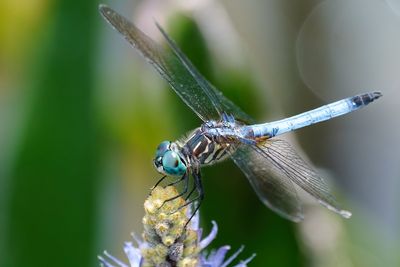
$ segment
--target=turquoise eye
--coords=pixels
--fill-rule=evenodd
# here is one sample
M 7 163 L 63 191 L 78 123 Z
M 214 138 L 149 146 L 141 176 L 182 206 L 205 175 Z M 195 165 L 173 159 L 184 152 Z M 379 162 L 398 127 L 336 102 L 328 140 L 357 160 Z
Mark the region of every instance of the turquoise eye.
M 166 174 L 171 175 L 177 176 L 182 175 L 186 172 L 186 166 L 185 166 L 177 153 L 169 150 L 170 151 L 165 152 L 164 157 L 163 155 L 162 162 L 163 168 Z
M 169 149 L 170 143 L 169 141 L 164 141 L 157 147 L 156 154 L 156 158 L 161 157 L 163 156 L 165 152 Z

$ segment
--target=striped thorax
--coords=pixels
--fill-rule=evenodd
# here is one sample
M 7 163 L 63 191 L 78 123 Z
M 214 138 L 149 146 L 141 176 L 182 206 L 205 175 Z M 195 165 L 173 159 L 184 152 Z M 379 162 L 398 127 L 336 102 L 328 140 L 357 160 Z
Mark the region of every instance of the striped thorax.
M 209 134 L 200 127 L 194 130 L 186 139 L 179 142 L 182 145 L 183 149 L 188 151 L 201 165 L 211 165 L 224 160 L 230 156 L 234 151 L 236 146 L 235 146 L 234 142 L 221 142 L 218 136 Z

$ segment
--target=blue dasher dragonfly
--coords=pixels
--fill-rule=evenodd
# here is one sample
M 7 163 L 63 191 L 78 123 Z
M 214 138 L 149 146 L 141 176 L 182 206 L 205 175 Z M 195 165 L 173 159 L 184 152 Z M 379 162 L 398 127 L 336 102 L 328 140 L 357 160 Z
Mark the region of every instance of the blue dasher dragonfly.
M 297 222 L 303 219 L 302 207 L 294 183 L 315 198 L 322 205 L 346 218 L 351 217 L 351 212 L 342 209 L 330 192 L 325 182 L 296 152 L 287 141 L 274 138 L 277 136 L 307 126 L 349 113 L 367 105 L 382 96 L 381 92 L 371 92 L 347 98 L 295 116 L 272 122 L 256 124 L 253 119 L 228 99 L 202 76 L 159 24 L 155 23 L 170 48 L 165 48 L 155 42 L 124 17 L 105 5 L 100 5 L 99 9 L 104 18 L 143 56 L 169 84 L 174 91 L 195 114 L 202 120 L 203 124 L 188 135 L 174 142 L 164 141 L 157 148 L 154 165 L 163 176 L 156 185 L 167 176 L 179 177 L 173 184 L 184 182 L 183 190 L 177 197 L 186 195 L 187 203 L 197 203 L 193 215 L 199 208 L 204 195 L 200 171 L 201 167 L 214 164 L 228 158 L 232 159 L 245 175 L 260 199 L 265 205 L 285 218 Z M 189 189 L 189 177 L 193 177 L 193 187 Z

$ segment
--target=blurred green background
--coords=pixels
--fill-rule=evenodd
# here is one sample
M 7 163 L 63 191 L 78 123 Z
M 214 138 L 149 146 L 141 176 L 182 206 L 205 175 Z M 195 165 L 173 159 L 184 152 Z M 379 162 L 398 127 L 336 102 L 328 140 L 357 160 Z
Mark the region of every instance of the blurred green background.
M 385 97 L 364 110 L 329 122 L 300 130 L 286 137 L 314 163 L 332 187 L 344 206 L 354 212 L 351 220 L 345 220 L 321 207 L 305 196 L 306 220 L 297 225 L 282 219 L 261 204 L 241 172 L 229 161 L 203 171 L 206 198 L 201 209 L 202 227 L 209 231 L 213 219 L 219 224 L 219 234 L 212 247 L 229 244 L 234 250 L 244 243 L 246 247 L 240 258 L 258 253 L 249 266 L 400 266 L 400 198 L 400 140 L 399 107 L 398 103 L 400 79 L 400 2 L 394 0 L 380 1 L 374 0 L 328 1 L 310 0 L 293 2 L 288 0 L 248 1 L 209 0 L 155 1 L 118 0 L 106 3 L 135 22 L 147 34 L 162 42 L 154 24 L 154 18 L 163 25 L 202 73 L 227 96 L 259 121 L 273 120 L 305 111 L 332 101 L 367 91 L 381 90 Z M 0 4 L 0 267 L 98 266 L 97 256 L 105 249 L 123 259 L 122 245 L 132 231 L 140 234 L 143 202 L 150 188 L 160 176 L 153 168 L 152 159 L 156 147 L 162 140 L 175 140 L 201 123 L 156 73 L 98 14 L 98 1 L 2 0 Z

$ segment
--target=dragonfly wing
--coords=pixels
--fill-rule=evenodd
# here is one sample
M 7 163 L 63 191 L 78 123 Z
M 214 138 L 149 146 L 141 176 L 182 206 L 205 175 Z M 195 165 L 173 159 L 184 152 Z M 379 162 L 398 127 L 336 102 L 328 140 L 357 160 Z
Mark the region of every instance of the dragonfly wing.
M 351 212 L 342 209 L 333 196 L 332 196 L 328 187 L 321 177 L 299 156 L 289 143 L 283 140 L 275 139 L 269 139 L 261 144 L 252 147 L 259 155 L 266 159 L 266 161 L 274 166 L 274 170 L 277 170 L 280 174 L 287 177 L 319 201 L 322 205 L 346 218 L 351 217 Z
M 245 145 L 241 145 L 232 156 L 232 158 L 236 165 L 242 170 L 260 199 L 264 204 L 283 217 L 291 220 L 297 222 L 301 221 L 303 218 L 302 208 L 292 181 L 272 162 L 270 158 L 266 158 L 251 146 Z
M 159 24 L 156 24 L 158 28 L 165 38 L 169 46 L 180 61 L 195 78 L 198 83 L 200 84 L 204 91 L 210 99 L 220 116 L 224 112 L 229 114 L 234 115 L 235 119 L 239 119 L 241 121 L 249 123 L 253 123 L 254 121 L 251 117 L 243 111 L 236 105 L 232 101 L 227 98 L 208 81 L 202 76 L 190 61 L 163 29 Z
M 166 49 L 158 44 L 136 27 L 135 25 L 112 9 L 104 5 L 100 5 L 99 9 L 104 18 L 134 47 L 148 60 L 158 72 L 170 85 L 178 96 L 204 121 L 212 119 L 219 119 L 223 111 L 229 112 L 236 117 L 247 122 L 250 117 L 242 111 L 211 85 L 195 68 L 161 27 L 157 23 L 157 26 L 166 39 L 170 49 Z

